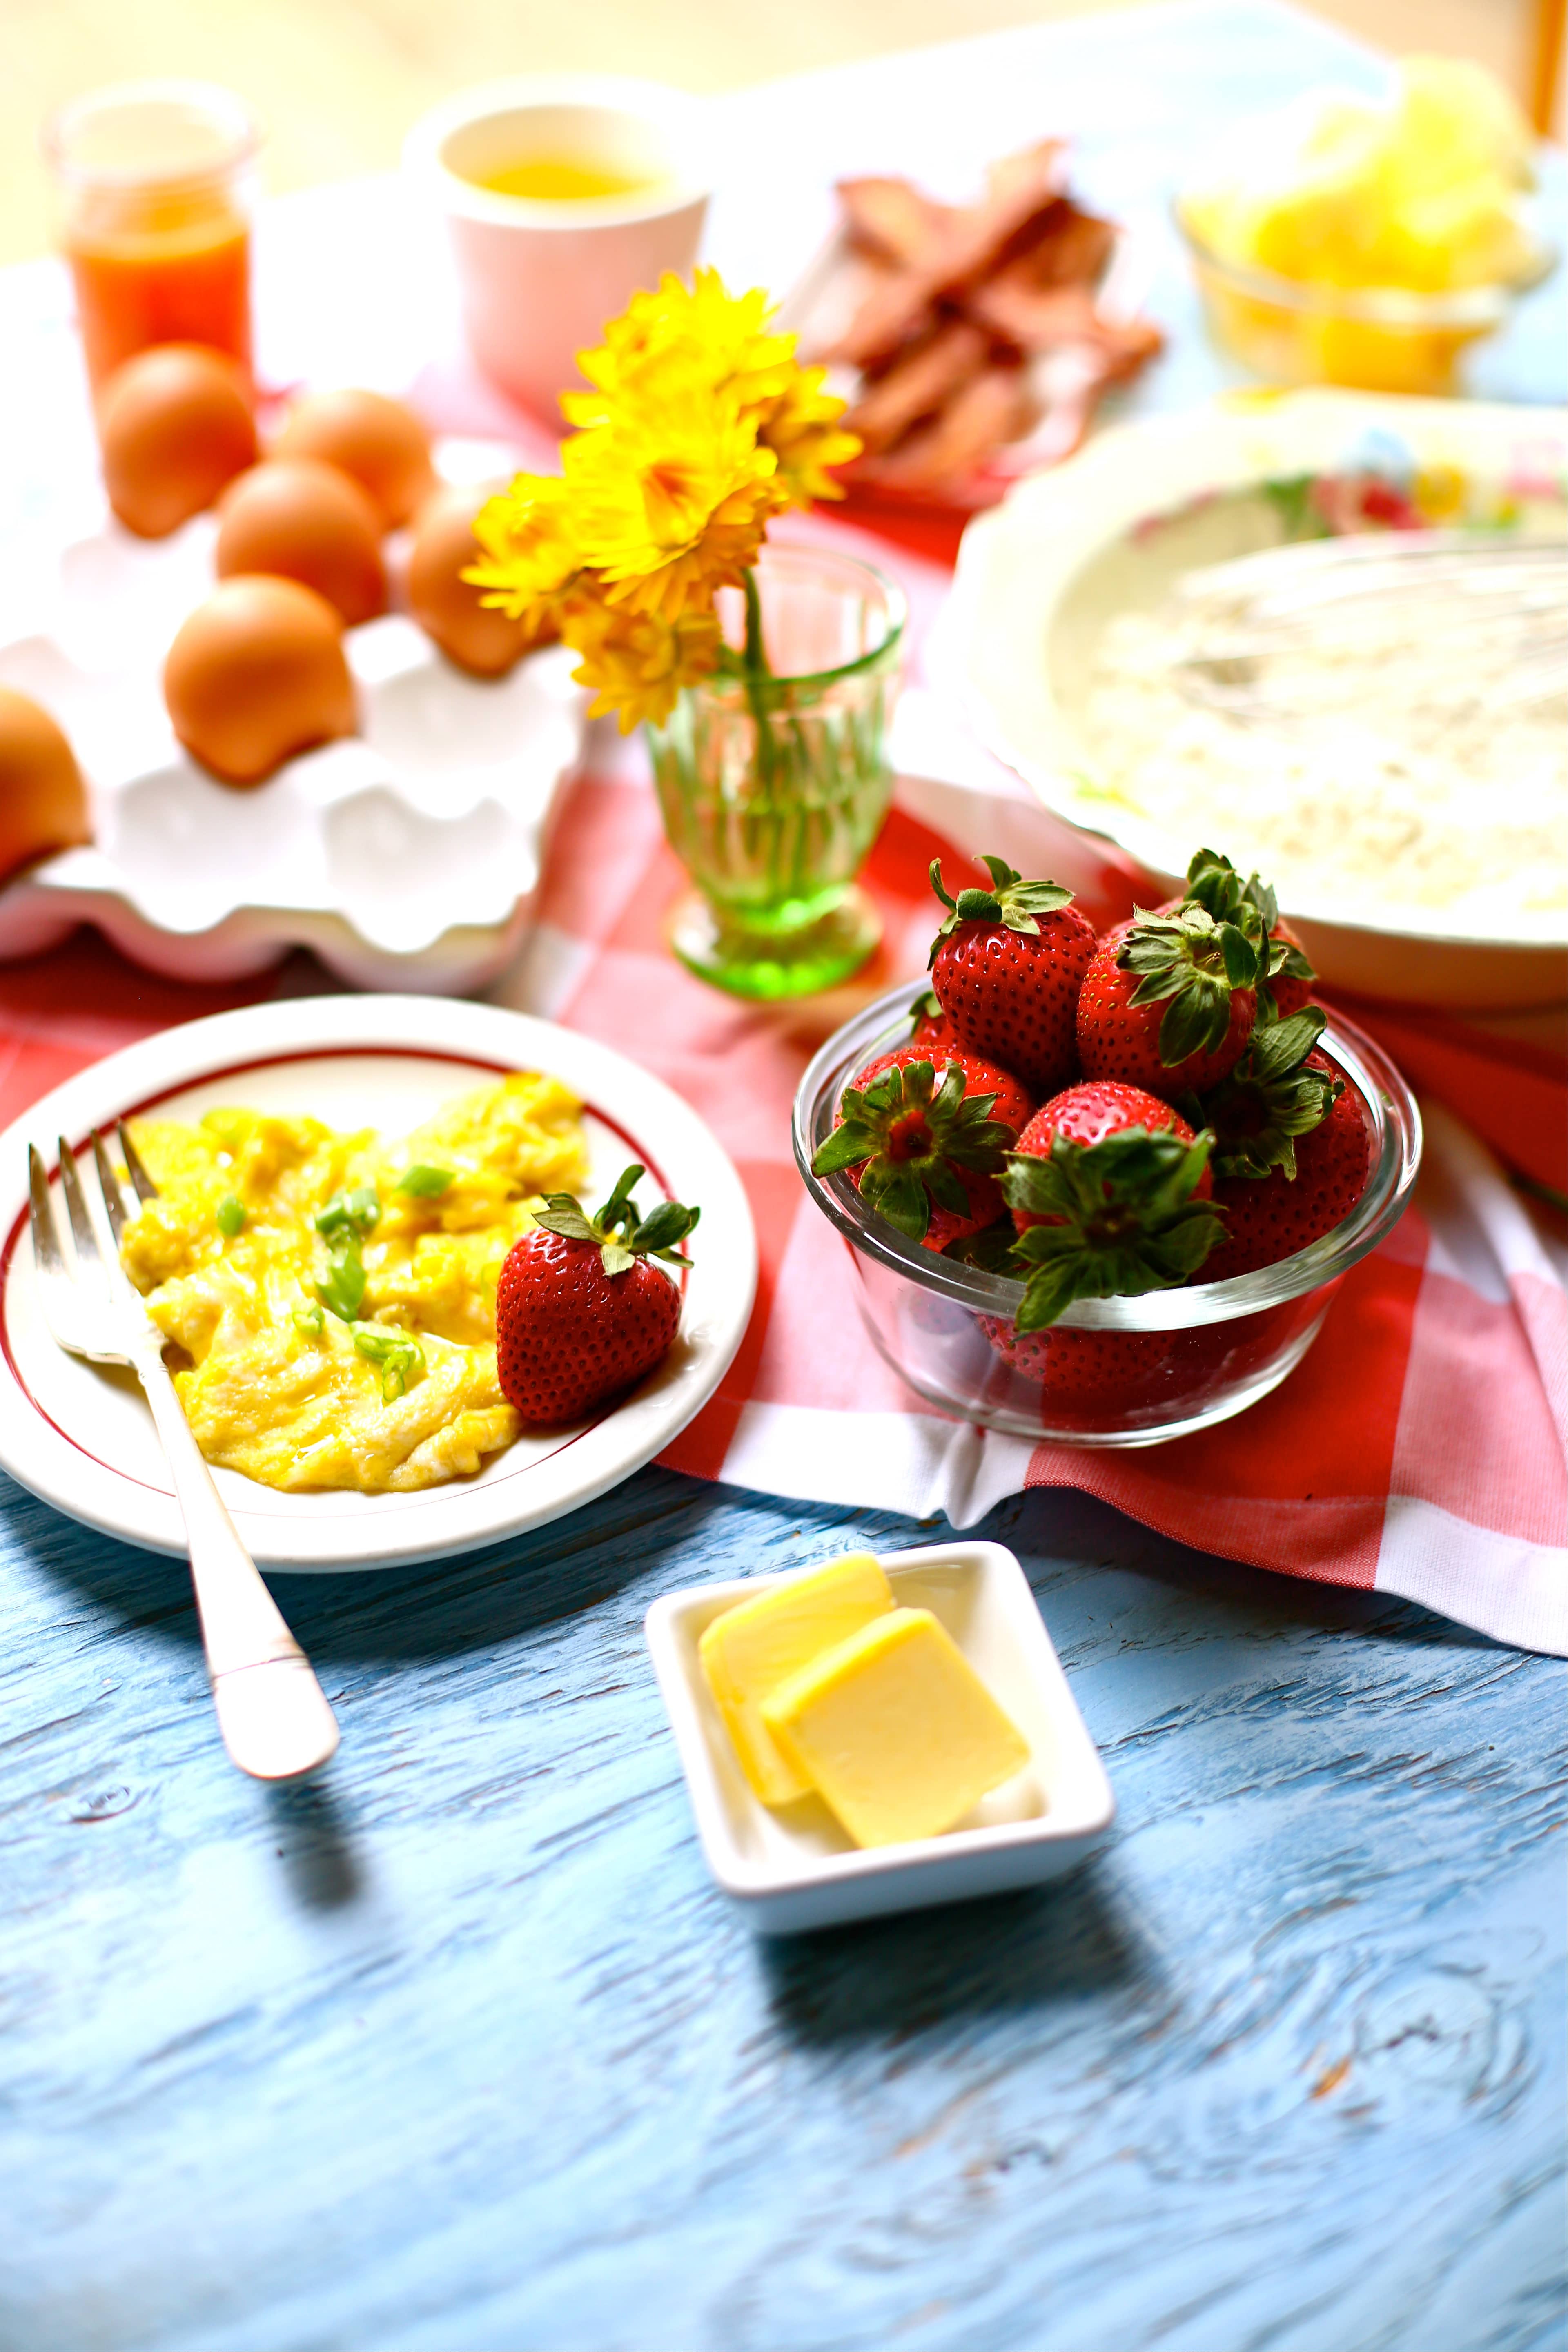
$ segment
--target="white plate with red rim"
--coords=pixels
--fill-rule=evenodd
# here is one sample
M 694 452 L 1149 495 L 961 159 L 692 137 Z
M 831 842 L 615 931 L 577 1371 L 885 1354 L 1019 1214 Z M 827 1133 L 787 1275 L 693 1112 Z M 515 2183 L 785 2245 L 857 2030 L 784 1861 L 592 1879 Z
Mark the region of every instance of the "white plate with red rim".
M 879 1556 L 897 1604 L 932 1611 L 1029 1744 L 1030 1763 L 944 1835 L 862 1850 L 855 1846 L 818 1798 L 772 1810 L 753 1794 L 701 1671 L 699 1645 L 706 1626 L 731 1606 L 792 1580 L 789 1574 L 702 1585 L 663 1595 L 647 1612 L 646 1634 L 710 1871 L 752 1927 L 762 1932 L 794 1932 L 1019 1888 L 1056 1877 L 1082 1859 L 1108 1831 L 1115 1816 L 1115 1799 L 1019 1561 L 999 1543 L 961 1540 Z
M 132 1375 L 84 1363 L 56 1348 L 39 1314 L 26 1213 L 26 1144 L 37 1144 L 58 1191 L 57 1135 L 80 1151 L 121 1117 L 156 1108 L 162 1117 L 195 1118 L 221 1103 L 320 1118 L 334 1127 L 405 1133 L 454 1097 L 515 1069 L 553 1074 L 582 1097 L 592 1166 L 584 1201 L 595 1205 L 631 1160 L 647 1169 L 638 1194 L 646 1208 L 668 1196 L 700 1207 L 677 1339 L 667 1359 L 624 1401 L 574 1429 L 524 1433 L 470 1478 L 406 1495 L 278 1492 L 221 1468 L 216 1478 L 256 1559 L 270 1569 L 318 1571 L 367 1569 L 447 1557 L 548 1522 L 615 1486 L 668 1444 L 713 1395 L 746 1329 L 756 1283 L 756 1243 L 744 1191 L 731 1163 L 702 1121 L 669 1087 L 607 1046 L 543 1020 L 462 1000 L 372 996 L 295 1000 L 228 1013 L 166 1031 L 92 1066 L 37 1102 L 0 1138 L 0 1465 L 25 1486 L 79 1522 L 150 1550 L 184 1555 L 184 1535 L 150 1414 Z

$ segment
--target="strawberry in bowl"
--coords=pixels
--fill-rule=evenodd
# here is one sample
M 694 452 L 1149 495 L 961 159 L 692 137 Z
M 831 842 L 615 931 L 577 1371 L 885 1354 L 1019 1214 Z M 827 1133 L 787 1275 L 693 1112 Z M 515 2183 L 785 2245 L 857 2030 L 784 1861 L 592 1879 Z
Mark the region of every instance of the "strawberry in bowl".
M 814 1152 L 812 1169 L 817 1176 L 847 1171 L 868 1205 L 895 1228 L 935 1253 L 1000 1221 L 1005 1206 L 998 1181 L 1008 1148 L 1035 1108 L 1016 1080 L 975 1055 L 953 1048 L 909 1044 L 879 1055 L 844 1090 L 833 1131 Z
M 1372 1142 L 1365 1099 L 1342 1066 L 1316 1045 L 1326 1017 L 1311 1006 L 1262 1034 L 1231 1080 L 1210 1099 L 1213 1114 L 1226 1137 L 1215 1164 L 1220 1171 L 1215 1195 L 1225 1214 L 1226 1234 L 1203 1269 L 1205 1282 L 1221 1281 L 1283 1263 L 1334 1231 L 1351 1213 L 1365 1191 Z
M 1076 1055 L 1037 1110 L 1016 1062 L 1017 1036 L 1039 1037 L 1039 950 L 1019 983 L 1026 1009 L 1011 1033 L 994 1005 L 994 1052 L 957 1087 L 971 1000 L 942 983 L 945 940 L 1008 929 L 1006 896 L 1022 884 L 999 860 L 986 860 L 995 889 L 952 901 L 931 971 L 940 1013 L 917 984 L 893 991 L 837 1033 L 808 1069 L 795 1103 L 795 1152 L 816 1204 L 847 1241 L 860 1310 L 880 1353 L 926 1401 L 962 1421 L 1095 1446 L 1151 1444 L 1238 1412 L 1283 1380 L 1310 1346 L 1346 1270 L 1392 1230 L 1409 1196 L 1419 1159 L 1419 1120 L 1405 1081 L 1372 1040 L 1300 996 L 1312 976 L 1267 886 L 1206 849 L 1194 857 L 1184 897 L 1106 934 L 1085 961 L 1073 1010 Z M 850 1098 L 881 1087 L 881 1132 L 872 1135 Z M 937 1150 L 931 1111 L 952 1118 L 958 1150 Z M 912 1105 L 902 1090 L 929 1070 L 930 1094 Z M 1042 923 L 1075 908 L 1011 907 Z M 999 1155 L 987 1129 L 1013 1126 Z
M 1015 1074 L 1038 1098 L 1054 1092 L 1076 1074 L 1075 1016 L 1079 992 L 1097 947 L 1093 928 L 1071 904 L 1072 892 L 1051 880 L 1026 881 L 999 857 L 981 859 L 992 877 L 992 888 L 966 887 L 953 900 L 943 886 L 939 859 L 930 866 L 931 887 L 948 911 L 933 941 L 930 956 L 931 985 L 952 1039 Z
M 1066 1308 L 1079 1299 L 1134 1297 L 1173 1287 L 1202 1266 L 1226 1233 L 1223 1219 L 1212 1202 L 1211 1132 L 1197 1134 L 1170 1104 L 1118 1081 L 1080 1082 L 1043 1107 L 1021 1135 L 1003 1181 L 1016 1234 L 1011 1254 L 1025 1291 L 1014 1319 L 982 1318 L 986 1338 L 1015 1372 L 1042 1387 L 1042 1406 L 1078 1418 L 1131 1411 L 1163 1393 L 1177 1335 L 1163 1330 L 1134 1335 L 1055 1328 Z
M 1200 901 L 1187 899 L 1169 912 L 1138 912 L 1098 942 L 1075 1007 L 1079 1058 L 1085 1076 L 1116 1079 L 1163 1096 L 1203 1091 L 1226 1076 L 1246 1050 L 1257 1017 L 1258 982 L 1266 974 L 1266 961 L 1258 940 L 1233 920 L 1215 921 Z
M 1195 1133 L 1173 1108 L 1118 1081 L 1089 1081 L 1065 1090 L 1038 1111 L 1018 1138 L 1003 1186 L 1018 1236 L 1011 1250 L 1026 1288 L 1016 1320 L 1020 1334 L 1043 1329 L 1079 1298 L 1135 1296 L 1173 1286 L 1198 1270 L 1226 1234 L 1224 1220 L 1213 1204 L 1208 1160 L 1214 1136 Z
M 1266 1017 L 1287 1019 L 1310 1003 L 1311 985 L 1317 975 L 1296 935 L 1279 914 L 1277 894 L 1255 874 L 1244 881 L 1228 858 L 1215 851 L 1200 848 L 1189 864 L 1184 898 L 1201 904 L 1216 923 L 1229 919 L 1252 931 L 1252 918 L 1268 943 L 1268 963 L 1258 987 Z M 1173 912 L 1183 901 L 1173 901 L 1159 911 Z

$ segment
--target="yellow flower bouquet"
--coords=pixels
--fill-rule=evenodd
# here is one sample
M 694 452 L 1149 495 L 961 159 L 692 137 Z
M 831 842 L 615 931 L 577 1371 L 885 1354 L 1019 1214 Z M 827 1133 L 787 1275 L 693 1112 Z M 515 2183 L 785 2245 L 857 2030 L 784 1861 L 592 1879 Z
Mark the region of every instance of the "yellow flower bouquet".
M 716 271 L 699 270 L 689 289 L 672 275 L 634 300 L 578 363 L 591 388 L 562 396 L 569 425 L 560 476 L 521 475 L 480 510 L 474 526 L 481 557 L 464 575 L 537 639 L 558 635 L 581 656 L 575 677 L 593 691 L 592 717 L 616 713 L 623 732 L 647 721 L 667 829 L 699 885 L 698 899 L 676 916 L 671 943 L 703 975 L 746 995 L 795 995 L 853 969 L 876 941 L 874 919 L 851 887 L 891 793 L 884 741 L 902 601 L 867 567 L 795 549 L 763 551 L 770 522 L 788 509 L 842 494 L 832 475 L 860 446 L 839 424 L 845 404 L 824 389 L 825 371 L 797 362 L 793 335 L 770 332 L 766 294 L 729 295 Z M 848 624 L 809 614 L 802 565 L 817 574 L 816 593 L 844 602 L 844 570 L 857 573 Z M 851 657 L 822 664 L 813 649 L 829 640 Z

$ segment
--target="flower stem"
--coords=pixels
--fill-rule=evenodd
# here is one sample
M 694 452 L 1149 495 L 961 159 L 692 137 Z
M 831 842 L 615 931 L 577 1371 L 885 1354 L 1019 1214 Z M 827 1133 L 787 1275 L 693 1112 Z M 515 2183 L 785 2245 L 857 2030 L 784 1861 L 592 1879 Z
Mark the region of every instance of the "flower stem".
M 746 615 L 745 659 L 747 669 L 760 676 L 770 675 L 763 641 L 761 606 L 754 569 L 747 568 L 743 573 L 743 588 Z
M 770 676 L 763 639 L 761 604 L 753 568 L 745 569 L 742 578 L 746 619 L 744 662 L 747 691 L 756 731 L 758 773 L 763 787 L 771 792 L 774 782 L 775 749 L 770 713 L 763 681 Z

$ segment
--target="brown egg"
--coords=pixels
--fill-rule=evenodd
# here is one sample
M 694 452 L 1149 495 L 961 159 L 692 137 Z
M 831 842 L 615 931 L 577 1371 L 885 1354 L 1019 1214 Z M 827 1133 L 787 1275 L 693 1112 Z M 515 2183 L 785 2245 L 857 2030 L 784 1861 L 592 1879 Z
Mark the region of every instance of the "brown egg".
M 115 371 L 102 388 L 96 408 L 105 485 L 112 510 L 128 528 L 141 536 L 161 538 L 211 504 L 227 482 L 257 460 L 258 442 L 248 384 L 240 367 L 225 355 L 201 345 L 173 343 L 141 352 Z
M 267 573 L 293 579 L 316 591 L 337 609 L 345 625 L 354 626 L 385 611 L 386 574 L 382 554 L 380 516 L 360 484 L 334 467 L 314 459 L 278 459 L 254 467 L 233 483 L 223 498 L 215 560 L 219 579 L 240 573 Z
M 412 614 L 444 653 L 458 667 L 478 677 L 500 677 L 511 668 L 521 655 L 544 639 L 499 611 L 482 605 L 479 590 L 462 579 L 461 572 L 480 554 L 471 529 L 475 516 L 497 486 L 457 486 L 437 493 L 421 509 L 416 520 L 407 580 L 407 598 Z
M 337 466 L 362 484 L 380 511 L 385 529 L 403 525 L 436 487 L 428 436 L 421 421 L 404 404 L 367 390 L 346 389 L 307 395 L 295 404 L 271 454 L 279 457 L 313 457 Z
M 54 719 L 29 697 L 0 685 L 0 877 L 8 877 L 18 868 L 53 852 L 91 841 L 87 794 L 70 744 Z
M 287 578 L 241 574 L 225 582 L 184 622 L 166 657 L 163 677 L 165 700 L 176 734 L 193 756 L 223 782 L 238 787 L 260 783 L 287 759 L 313 745 L 356 731 L 353 685 L 343 653 L 340 618 L 334 607 L 314 591 Z

